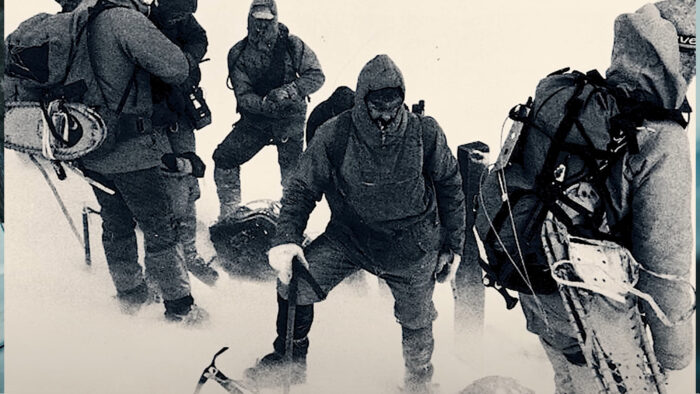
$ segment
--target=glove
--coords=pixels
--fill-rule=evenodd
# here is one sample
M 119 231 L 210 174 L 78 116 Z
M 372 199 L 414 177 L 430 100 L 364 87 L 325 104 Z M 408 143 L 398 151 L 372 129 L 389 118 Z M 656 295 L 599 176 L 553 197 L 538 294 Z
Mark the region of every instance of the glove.
M 286 285 L 290 282 L 292 275 L 292 262 L 295 257 L 299 258 L 302 264 L 308 269 L 309 266 L 302 249 L 299 245 L 290 243 L 276 246 L 272 248 L 268 251 L 268 258 L 270 266 L 277 271 L 280 282 Z
M 164 154 L 161 158 L 165 171 L 174 173 L 177 172 L 185 174 L 190 174 L 198 178 L 202 178 L 205 172 L 206 166 L 200 158 L 193 152 L 187 152 L 177 155 L 170 153 Z
M 461 257 L 450 250 L 448 251 L 441 251 L 438 256 L 438 262 L 434 273 L 434 277 L 438 283 L 444 283 L 446 282 L 451 283 L 454 281 L 457 270 L 461 261 Z
M 297 101 L 301 98 L 295 84 L 293 83 L 289 83 L 273 90 L 268 94 L 268 98 L 278 103 L 282 103 L 288 100 L 293 101 Z

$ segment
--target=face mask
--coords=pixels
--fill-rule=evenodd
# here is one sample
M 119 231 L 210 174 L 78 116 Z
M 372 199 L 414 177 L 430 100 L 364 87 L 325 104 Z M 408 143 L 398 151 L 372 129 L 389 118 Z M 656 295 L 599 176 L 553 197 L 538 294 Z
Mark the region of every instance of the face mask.
M 382 131 L 386 129 L 393 121 L 397 115 L 403 101 L 402 97 L 398 97 L 388 102 L 381 102 L 367 101 L 367 106 L 370 118 L 377 126 Z

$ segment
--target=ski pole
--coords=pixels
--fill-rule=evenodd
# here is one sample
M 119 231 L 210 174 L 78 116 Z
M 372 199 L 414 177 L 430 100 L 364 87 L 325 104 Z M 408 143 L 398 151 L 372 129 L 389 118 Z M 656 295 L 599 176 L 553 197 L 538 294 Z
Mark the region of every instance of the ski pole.
M 84 249 L 85 253 L 85 259 L 86 265 L 91 266 L 91 253 L 90 246 L 89 223 L 89 213 L 87 205 L 84 205 L 82 210 L 83 232 Z
M 299 270 L 298 266 L 301 266 L 301 262 L 295 257 L 292 261 L 292 274 L 288 288 L 288 301 L 286 329 L 285 344 L 285 354 L 286 374 L 283 389 L 284 394 L 289 394 L 292 379 L 293 367 L 292 369 L 293 355 L 293 342 L 296 306 L 298 283 L 298 277 L 297 273 Z

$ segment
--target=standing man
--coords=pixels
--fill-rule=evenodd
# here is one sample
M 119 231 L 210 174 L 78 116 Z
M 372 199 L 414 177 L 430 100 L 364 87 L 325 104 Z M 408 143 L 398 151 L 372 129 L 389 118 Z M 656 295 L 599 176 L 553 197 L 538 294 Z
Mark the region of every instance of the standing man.
M 153 8 L 150 18 L 161 32 L 184 52 L 190 65 L 189 74 L 185 82 L 178 85 L 169 85 L 156 77 L 152 77 L 152 84 L 154 104 L 153 115 L 153 127 L 161 133 L 167 136 L 172 153 L 163 158 L 167 168 L 165 178 L 172 201 L 176 224 L 178 240 L 184 250 L 187 269 L 194 275 L 208 285 L 214 285 L 218 277 L 217 271 L 198 254 L 196 246 L 196 227 L 197 223 L 195 202 L 200 196 L 200 190 L 197 178 L 203 176 L 204 166 L 200 159 L 196 156 L 195 127 L 193 119 L 189 117 L 185 109 L 189 95 L 200 83 L 201 75 L 199 65 L 207 50 L 208 42 L 206 33 L 193 15 L 197 5 L 195 0 L 160 0 L 157 6 Z M 185 172 L 182 165 L 178 168 L 177 162 L 184 163 Z
M 639 302 L 652 336 L 655 356 L 663 370 L 684 369 L 692 360 L 693 338 L 693 321 L 686 314 L 693 309 L 694 299 L 688 293 L 692 254 L 691 189 L 692 185 L 690 153 L 687 133 L 679 123 L 673 120 L 655 120 L 652 110 L 634 114 L 646 118 L 636 132 L 637 152 L 627 152 L 614 166 L 606 183 L 611 201 L 606 218 L 626 218 L 622 230 L 626 247 L 641 266 L 636 289 L 651 296 L 673 324 L 667 326 L 645 300 Z M 677 111 L 682 109 L 687 89 L 695 75 L 695 1 L 670 0 L 646 5 L 636 12 L 619 15 L 615 23 L 615 34 L 611 65 L 606 74 L 607 83 L 617 88 L 623 96 L 638 101 L 638 108 L 656 107 L 658 111 Z M 583 394 L 600 392 L 599 385 L 587 364 L 560 293 L 549 294 L 519 294 L 529 330 L 538 335 L 554 368 L 557 393 Z M 610 302 L 589 302 L 598 313 L 606 313 L 609 320 L 629 320 L 630 311 Z M 639 365 L 640 361 L 634 354 L 617 351 L 611 358 L 621 366 Z M 634 332 L 610 330 L 598 334 L 614 336 L 606 341 L 614 344 L 629 342 Z M 628 388 L 626 392 L 639 392 L 643 389 Z M 613 374 L 627 371 L 614 368 Z M 614 335 L 629 335 L 625 339 Z M 647 382 L 638 382 L 646 387 Z
M 228 55 L 229 78 L 236 97 L 237 111 L 242 115 L 233 130 L 216 149 L 213 156 L 215 164 L 214 176 L 220 203 L 220 220 L 233 213 L 241 202 L 240 165 L 247 162 L 265 146 L 272 144 L 277 146 L 279 163 L 281 171 L 282 185 L 286 186 L 290 173 L 296 165 L 303 148 L 304 121 L 307 107 L 306 98 L 323 85 L 325 78 L 314 52 L 299 38 L 290 34 L 286 26 L 278 22 L 275 0 L 253 0 L 248 17 L 248 36 L 232 47 Z
M 103 244 L 110 272 L 117 291 L 117 298 L 126 312 L 134 312 L 147 302 L 149 295 L 142 268 L 138 263 L 135 227 L 137 223 L 145 235 L 145 265 L 149 275 L 155 279 L 164 301 L 166 319 L 187 324 L 196 323 L 206 318 L 206 312 L 195 305 L 182 252 L 178 245 L 172 206 L 160 168 L 161 158 L 165 152 L 164 137 L 154 132 L 151 123 L 152 111 L 151 74 L 174 86 L 184 82 L 191 67 L 182 51 L 162 34 L 146 17 L 151 0 L 110 0 L 109 4 L 118 6 L 101 11 L 87 28 L 88 48 L 93 70 L 101 95 L 99 109 L 110 133 L 102 147 L 81 159 L 87 175 L 102 182 L 116 192 L 111 195 L 99 189 L 93 189 L 100 205 L 103 224 Z
M 288 180 L 284 193 L 274 246 L 269 252 L 269 264 L 278 271 L 278 296 L 277 337 L 273 344 L 274 350 L 246 372 L 249 378 L 262 384 L 276 384 L 284 373 L 284 351 L 287 315 L 287 288 L 291 275 L 292 258 L 299 258 L 326 293 L 348 276 L 363 269 L 385 279 L 395 299 L 394 313 L 402 328 L 402 344 L 406 369 L 405 388 L 407 392 L 429 392 L 433 369 L 431 359 L 434 343 L 431 323 L 437 317 L 432 298 L 436 278 L 442 282 L 453 275 L 459 263 L 464 237 L 464 199 L 457 163 L 450 151 L 442 130 L 434 119 L 410 113 L 404 104 L 405 90 L 402 73 L 387 55 L 379 55 L 365 65 L 359 76 L 354 107 L 323 124 L 302 156 L 296 171 Z M 300 282 L 295 316 L 293 358 L 294 383 L 304 382 L 309 341 L 308 335 L 313 319 L 313 303 L 321 301 L 306 282 Z M 304 250 L 300 247 L 309 216 L 315 205 L 325 194 L 331 210 L 331 219 L 325 231 Z M 440 225 L 446 232 L 443 239 L 440 235 Z

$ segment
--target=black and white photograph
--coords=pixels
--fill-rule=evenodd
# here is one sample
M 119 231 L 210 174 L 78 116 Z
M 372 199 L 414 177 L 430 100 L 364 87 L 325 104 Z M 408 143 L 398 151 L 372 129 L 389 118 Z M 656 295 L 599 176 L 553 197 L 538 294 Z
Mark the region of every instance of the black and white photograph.
M 4 304 L 0 354 L 4 361 L 0 393 L 37 393 L 353 393 L 490 394 L 695 393 L 696 356 L 695 317 L 696 12 L 694 0 L 530 1 L 144 0 L 7 0 L 4 6 L 4 178 L 3 182 Z

